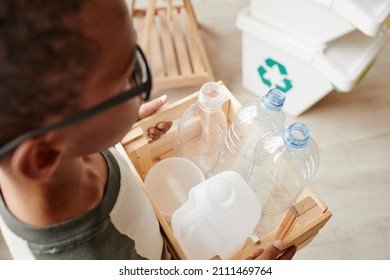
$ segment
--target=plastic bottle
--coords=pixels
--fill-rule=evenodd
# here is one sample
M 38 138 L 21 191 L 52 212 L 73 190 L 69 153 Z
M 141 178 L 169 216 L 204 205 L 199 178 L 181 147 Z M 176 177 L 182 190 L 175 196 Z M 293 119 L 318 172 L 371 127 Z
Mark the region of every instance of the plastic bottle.
M 261 216 L 261 206 L 254 193 L 247 183 L 238 173 L 231 171 L 225 171 L 201 183 L 190 190 L 188 201 L 173 213 L 171 222 L 173 231 L 176 238 L 188 259 L 208 259 L 218 254 L 223 259 L 228 259 L 242 248 L 246 240 L 252 233 Z
M 273 88 L 268 91 L 263 97 L 246 102 L 238 111 L 225 135 L 219 150 L 218 157 L 214 165 L 206 176 L 210 177 L 219 173 L 225 170 L 233 170 L 237 172 L 242 176 L 246 178 L 256 143 L 268 132 L 276 127 L 282 127 L 286 117 L 282 109 L 285 99 L 285 93 L 277 89 Z
M 199 166 L 204 174 L 209 170 L 216 160 L 219 146 L 227 129 L 227 121 L 221 107 L 224 101 L 224 92 L 221 86 L 214 82 L 207 82 L 200 89 L 197 103 L 191 105 L 184 113 L 180 119 L 178 124 L 175 148 L 175 155 L 182 157 L 187 158 Z
M 256 195 L 262 206 L 262 217 L 255 230 L 255 234 L 260 238 L 274 230 L 280 225 L 284 212 L 294 203 L 305 187 L 312 179 L 319 167 L 319 151 L 314 141 L 311 137 L 309 128 L 305 124 L 297 122 L 291 125 L 287 128 L 278 128 L 268 134 L 261 140 L 257 143 L 247 179 L 248 183 L 256 193 Z

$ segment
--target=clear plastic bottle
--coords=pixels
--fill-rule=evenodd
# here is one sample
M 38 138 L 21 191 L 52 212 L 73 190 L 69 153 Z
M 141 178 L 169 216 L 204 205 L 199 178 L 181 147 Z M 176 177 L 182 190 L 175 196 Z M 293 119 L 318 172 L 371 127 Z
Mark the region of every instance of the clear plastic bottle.
M 255 147 L 256 143 L 267 133 L 276 127 L 283 126 L 286 116 L 282 110 L 285 99 L 285 93 L 277 89 L 272 88 L 262 97 L 247 102 L 239 109 L 230 126 L 219 149 L 218 157 L 214 165 L 206 175 L 209 177 L 213 176 L 225 170 L 232 170 L 237 172 L 245 178 L 247 174 Z
M 319 167 L 319 152 L 316 144 L 311 137 L 309 128 L 305 124 L 297 122 L 286 128 L 279 128 L 272 131 L 257 143 L 252 161 L 247 178 L 248 183 L 255 192 L 262 206 L 262 216 L 255 230 L 255 234 L 261 238 L 276 229 L 281 222 L 284 212 L 294 203 L 305 187 L 312 179 Z
M 201 183 L 190 190 L 188 201 L 173 213 L 172 218 L 172 228 L 175 236 L 186 255 L 189 259 L 208 259 L 218 254 L 223 259 L 228 259 L 242 248 L 246 240 L 252 233 L 261 216 L 261 208 L 260 203 L 256 198 L 255 194 L 247 183 L 238 173 L 231 171 L 225 171 Z
M 214 163 L 217 157 L 219 147 L 223 137 L 227 129 L 227 121 L 221 107 L 224 101 L 224 93 L 223 89 L 218 83 L 212 82 L 207 82 L 200 89 L 197 103 L 191 105 L 183 114 L 179 121 L 177 129 L 177 135 L 175 147 L 175 155 L 186 158 L 198 165 L 205 175 Z

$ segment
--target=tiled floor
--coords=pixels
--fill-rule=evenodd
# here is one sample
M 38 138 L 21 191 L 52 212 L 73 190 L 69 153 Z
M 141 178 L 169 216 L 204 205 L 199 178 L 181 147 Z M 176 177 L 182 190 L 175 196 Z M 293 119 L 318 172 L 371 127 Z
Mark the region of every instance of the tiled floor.
M 332 92 L 301 116 L 287 118 L 287 123 L 302 121 L 310 126 L 321 153 L 321 167 L 311 185 L 328 205 L 334 216 L 313 241 L 296 255 L 295 259 L 390 259 L 390 177 L 390 81 L 389 77 L 390 61 L 390 44 L 381 53 L 378 59 L 361 83 L 351 93 L 343 94 Z M 248 0 L 237 1 L 233 0 L 193 0 L 194 7 L 202 27 L 201 33 L 216 79 L 224 82 L 241 103 L 255 97 L 241 86 L 241 33 L 235 26 L 235 19 L 239 10 L 248 4 Z M 156 91 L 156 96 L 167 92 L 172 102 L 198 89 L 194 87 L 177 90 Z M 0 259 L 5 259 L 10 257 L 2 240 L 0 238 Z

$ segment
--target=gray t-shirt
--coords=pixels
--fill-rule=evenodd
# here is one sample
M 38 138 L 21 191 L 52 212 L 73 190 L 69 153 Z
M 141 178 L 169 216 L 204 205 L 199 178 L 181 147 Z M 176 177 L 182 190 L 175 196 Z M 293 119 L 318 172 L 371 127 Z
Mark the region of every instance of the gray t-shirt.
M 86 213 L 73 219 L 57 224 L 44 227 L 35 227 L 27 225 L 16 219 L 8 210 L 0 194 L 0 227 L 10 251 L 14 259 L 161 259 L 163 243 L 158 222 L 150 203 L 136 179 L 130 170 L 126 162 L 116 150 L 113 148 L 103 153 L 109 168 L 109 176 L 104 196 L 100 204 Z

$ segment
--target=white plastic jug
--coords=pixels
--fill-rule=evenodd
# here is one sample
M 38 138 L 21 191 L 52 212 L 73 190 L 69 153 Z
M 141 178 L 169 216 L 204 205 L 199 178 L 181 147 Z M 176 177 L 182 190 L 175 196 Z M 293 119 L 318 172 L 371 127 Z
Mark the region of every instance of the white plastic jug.
M 261 207 L 259 202 L 256 197 L 254 192 L 240 175 L 233 171 L 225 171 L 214 176 L 194 187 L 190 191 L 188 201 L 173 213 L 172 218 L 172 228 L 175 236 L 188 259 L 208 259 L 218 254 L 223 259 L 228 259 L 242 248 L 246 240 L 253 231 L 261 216 Z

